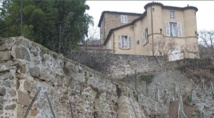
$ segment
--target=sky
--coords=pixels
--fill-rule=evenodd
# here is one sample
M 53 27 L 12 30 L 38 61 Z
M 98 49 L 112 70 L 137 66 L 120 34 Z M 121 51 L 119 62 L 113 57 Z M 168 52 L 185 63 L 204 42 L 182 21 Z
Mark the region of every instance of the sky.
M 140 0 L 130 1 L 125 1 L 107 0 L 109 1 L 101 0 L 90 0 L 85 2 L 87 3 L 85 4 L 89 5 L 90 9 L 86 11 L 86 12 L 94 18 L 94 26 L 91 26 L 89 29 L 89 35 L 93 35 L 95 37 L 99 38 L 99 30 L 98 23 L 102 12 L 105 11 L 116 11 L 125 12 L 142 13 L 145 11 L 144 8 L 144 6 L 148 3 L 153 1 L 145 1 Z M 155 2 L 159 2 L 163 4 L 164 5 L 171 6 L 184 7 L 188 5 L 197 7 L 198 9 L 198 11 L 196 15 L 197 19 L 197 27 L 198 31 L 203 30 L 214 30 L 214 6 L 214 1 L 154 1 Z

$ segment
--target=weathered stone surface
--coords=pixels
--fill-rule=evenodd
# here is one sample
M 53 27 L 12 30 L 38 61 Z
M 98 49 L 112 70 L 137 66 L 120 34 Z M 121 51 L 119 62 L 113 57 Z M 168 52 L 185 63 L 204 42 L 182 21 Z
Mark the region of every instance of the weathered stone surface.
M 18 105 L 17 112 L 17 118 L 23 118 L 24 114 L 23 115 L 24 111 L 23 107 L 19 106 Z
M 23 84 L 23 88 L 27 91 L 30 92 L 32 89 L 32 85 L 29 81 L 25 80 Z
M 4 110 L 3 109 L 4 100 L 3 97 L 0 96 L 0 110 Z
M 1 95 L 0 98 L 0 103 L 4 103 L 4 99 Z
M 36 77 L 38 78 L 40 75 L 40 68 L 36 66 L 37 67 L 30 68 L 29 71 L 30 75 L 31 73 L 31 76 Z
M 21 71 L 18 73 L 26 73 L 27 69 L 26 71 L 26 66 L 27 65 L 24 64 L 20 65 L 19 71 Z
M 3 110 L 3 105 L 4 104 L 0 103 L 0 110 Z
M 15 37 L 11 37 L 7 40 L 6 41 L 6 45 L 8 50 L 10 50 L 12 47 L 12 45 L 13 47 L 16 41 L 16 38 Z
M 17 102 L 18 104 L 26 106 L 29 105 L 30 101 L 30 97 L 29 97 L 28 93 L 26 93 L 22 91 L 19 90 L 17 94 L 18 94 L 18 98 Z
M 30 55 L 28 51 L 25 47 L 17 47 L 15 50 L 15 54 L 17 59 L 23 59 L 29 61 L 31 61 L 31 59 Z
M 8 73 L 5 73 L 1 75 L 0 76 L 0 80 L 4 80 L 10 78 L 8 79 L 12 79 L 13 77 L 13 76 L 10 72 L 6 72 Z
M 47 70 L 47 67 L 46 69 L 42 69 L 40 75 L 39 79 L 45 81 L 49 81 L 53 79 L 55 77 L 50 73 L 51 72 Z
M 16 91 L 13 89 L 12 88 L 9 92 L 11 97 L 14 97 L 16 95 Z
M 11 57 L 10 51 L 2 51 L 4 52 L 0 52 L 0 61 L 5 61 L 10 59 Z
M 3 85 L 7 87 L 11 88 L 11 82 L 9 81 L 5 81 Z
M 4 96 L 6 93 L 6 91 L 4 87 L 0 87 L 0 96 Z
M 0 51 L 4 51 L 7 50 L 7 47 L 5 43 L 4 43 L 0 45 Z
M 7 110 L 14 110 L 16 108 L 16 104 L 11 104 L 13 105 L 9 105 L 4 108 Z
M 37 111 L 39 110 L 31 110 L 31 116 L 35 117 L 39 112 Z

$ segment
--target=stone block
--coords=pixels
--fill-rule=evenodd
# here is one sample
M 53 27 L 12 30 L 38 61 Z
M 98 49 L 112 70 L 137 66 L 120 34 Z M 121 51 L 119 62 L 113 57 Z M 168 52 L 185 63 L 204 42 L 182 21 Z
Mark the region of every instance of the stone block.
M 0 110 L 4 110 L 3 109 L 4 100 L 3 97 L 0 97 Z
M 16 41 L 16 38 L 14 37 L 10 37 L 9 39 L 5 41 L 6 45 L 6 47 L 9 51 L 12 47 L 12 45 L 13 47 Z
M 11 104 L 13 105 L 9 105 L 4 108 L 7 110 L 14 110 L 16 108 L 16 104 Z
M 29 74 L 30 72 L 31 76 L 36 77 L 38 78 L 40 75 L 40 68 L 38 67 L 34 67 L 29 69 Z
M 23 59 L 29 61 L 31 61 L 30 53 L 28 51 L 25 47 L 17 47 L 15 50 L 15 54 L 16 56 L 15 57 L 19 59 Z
M 24 112 L 24 111 L 23 107 L 19 106 L 17 109 L 17 118 L 23 118 Z
M 0 90 L 0 96 L 4 96 L 6 93 L 6 91 L 4 87 L 1 87 Z
M 10 59 L 11 58 L 11 54 L 10 51 L 4 51 L 0 52 L 0 61 L 5 61 Z
M 32 89 L 32 85 L 29 81 L 25 80 L 23 84 L 23 88 L 27 91 L 30 92 Z
M 3 110 L 3 103 L 0 103 L 0 110 Z
M 7 50 L 7 47 L 5 43 L 3 44 L 1 44 L 0 47 L 0 51 L 4 51 Z
M 0 80 L 5 80 L 9 78 L 10 80 L 11 78 L 12 80 L 13 76 L 10 72 L 6 73 L 5 73 L 1 75 L 0 76 Z
M 13 89 L 12 88 L 9 92 L 10 96 L 13 97 L 16 95 L 16 91 Z
M 26 69 L 27 71 L 26 66 L 27 65 L 23 64 L 19 66 L 21 67 L 19 69 L 20 73 L 26 73 Z
M 47 70 L 49 69 L 42 69 L 40 75 L 39 79 L 43 81 L 50 81 L 54 78 L 52 74 L 49 73 L 51 72 Z
M 4 103 L 4 99 L 1 95 L 0 98 L 0 103 Z
M 10 81 L 4 81 L 3 85 L 7 87 L 11 88 L 11 84 Z
M 30 115 L 34 117 L 39 113 L 38 110 L 31 110 L 30 114 L 32 114 Z
M 21 105 L 28 106 L 30 102 L 30 98 L 27 92 L 24 92 L 20 90 L 18 92 L 18 99 L 17 103 Z

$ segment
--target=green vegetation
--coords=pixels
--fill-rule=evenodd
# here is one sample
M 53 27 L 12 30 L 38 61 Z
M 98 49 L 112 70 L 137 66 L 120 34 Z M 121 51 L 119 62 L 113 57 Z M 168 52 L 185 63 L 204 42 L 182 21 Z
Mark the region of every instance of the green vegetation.
M 146 82 L 146 84 L 150 84 L 152 81 L 154 77 L 154 75 L 152 74 L 144 74 L 140 75 L 139 79 Z
M 69 53 L 71 49 L 75 48 L 78 42 L 83 40 L 86 35 L 87 37 L 88 28 L 89 24 L 93 24 L 92 17 L 85 13 L 85 11 L 90 8 L 85 3 L 86 0 L 3 0 L 1 2 L 2 6 L 0 6 L 0 37 L 7 37 L 23 35 L 23 36 L 43 45 L 44 46 L 59 53 L 63 53 L 64 54 Z M 23 15 L 22 32 L 21 30 L 21 12 Z M 24 4 L 21 11 L 21 1 Z

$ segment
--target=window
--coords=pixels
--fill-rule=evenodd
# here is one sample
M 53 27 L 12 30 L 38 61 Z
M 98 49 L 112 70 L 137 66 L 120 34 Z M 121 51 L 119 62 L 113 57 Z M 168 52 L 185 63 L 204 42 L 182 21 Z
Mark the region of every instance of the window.
M 170 19 L 174 19 L 175 17 L 175 11 L 170 11 Z
M 121 15 L 121 22 L 124 23 L 128 23 L 128 19 L 127 15 Z
M 118 47 L 123 49 L 127 49 L 131 48 L 131 37 L 130 36 L 126 36 L 122 35 L 118 37 Z
M 147 32 L 148 34 L 147 30 L 146 30 L 142 32 L 142 43 L 144 46 L 147 42 Z
M 166 36 L 178 37 L 182 37 L 182 27 L 181 23 L 171 22 L 166 22 Z

